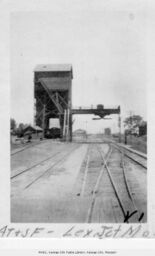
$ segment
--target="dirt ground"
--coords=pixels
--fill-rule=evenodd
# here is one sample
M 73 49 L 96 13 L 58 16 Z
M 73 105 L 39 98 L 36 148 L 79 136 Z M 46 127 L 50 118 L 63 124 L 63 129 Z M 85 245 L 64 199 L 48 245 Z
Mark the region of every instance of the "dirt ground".
M 90 220 L 94 223 L 107 222 L 123 222 L 123 218 L 113 191 L 105 172 L 101 179 L 97 193 L 94 198 L 93 192 L 97 179 L 100 174 L 103 163 L 96 144 L 82 143 L 65 143 L 49 140 L 47 140 L 41 143 L 17 153 L 11 157 L 11 222 L 39 222 L 44 223 L 48 222 L 55 223 L 84 223 Z M 144 211 L 146 208 L 146 176 L 143 172 L 142 183 L 138 178 L 141 172 L 140 168 L 135 175 L 135 167 L 131 167 L 128 177 L 130 185 L 136 194 L 137 205 Z M 109 150 L 109 146 L 106 142 L 100 145 L 100 146 L 105 157 Z M 134 182 L 139 186 L 139 190 L 135 191 Z M 120 165 L 119 158 L 115 155 L 118 160 L 116 164 Z M 87 163 L 89 165 L 86 173 Z M 89 155 L 89 163 L 87 161 Z M 92 204 L 92 200 L 95 202 Z M 131 178 L 131 173 L 133 173 Z M 92 205 L 94 209 L 92 210 Z M 141 197 L 142 190 L 143 192 Z

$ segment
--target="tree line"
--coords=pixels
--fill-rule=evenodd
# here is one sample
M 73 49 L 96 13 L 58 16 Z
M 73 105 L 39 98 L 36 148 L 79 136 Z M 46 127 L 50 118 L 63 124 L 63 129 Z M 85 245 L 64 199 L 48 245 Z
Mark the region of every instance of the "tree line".
M 130 115 L 129 117 L 125 118 L 124 122 L 125 132 L 127 134 L 133 134 L 145 135 L 147 132 L 147 122 L 143 120 L 143 118 L 139 115 Z M 140 130 L 143 133 L 141 134 L 140 134 Z
M 27 126 L 32 125 L 30 124 L 24 123 L 26 124 L 22 123 L 17 124 L 17 123 L 14 118 L 11 118 L 10 121 L 10 125 L 11 133 L 15 135 L 23 135 L 24 134 L 24 130 Z
M 147 127 L 147 122 L 143 120 L 143 118 L 139 115 L 131 115 L 127 117 L 126 117 L 123 122 L 124 124 L 125 132 L 128 134 L 134 134 L 136 131 L 136 129 L 142 126 L 145 127 Z M 29 124 L 19 123 L 18 126 L 14 118 L 11 118 L 10 121 L 10 125 L 11 131 L 12 133 L 17 135 L 22 134 L 24 133 L 24 129 L 29 125 L 31 124 Z

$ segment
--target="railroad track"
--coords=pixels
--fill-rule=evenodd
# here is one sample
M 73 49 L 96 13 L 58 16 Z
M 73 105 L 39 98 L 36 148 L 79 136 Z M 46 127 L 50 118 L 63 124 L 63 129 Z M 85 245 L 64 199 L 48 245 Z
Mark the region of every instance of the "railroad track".
M 101 181 L 101 179 L 105 171 L 108 175 L 109 181 L 111 185 L 113 190 L 119 206 L 122 212 L 124 220 L 124 222 L 140 222 L 143 216 L 138 210 L 135 203 L 133 196 L 132 198 L 132 193 L 128 184 L 128 182 L 124 160 L 124 155 L 121 151 L 120 156 L 120 167 L 118 167 L 116 172 L 116 167 L 110 166 L 110 160 L 111 156 L 115 154 L 115 149 L 111 146 L 106 156 L 104 155 L 100 146 L 98 145 L 97 147 L 102 159 L 103 163 L 102 167 L 95 184 L 93 191 L 91 203 L 88 211 L 86 220 L 87 224 L 92 222 L 93 213 L 95 206 L 96 197 L 98 192 Z M 127 220 L 129 215 L 134 215 L 129 219 L 131 220 Z
M 146 160 L 147 162 L 147 157 L 142 155 L 137 152 L 134 152 L 129 149 L 125 149 L 125 148 L 118 146 L 120 145 L 112 144 L 114 146 L 121 152 L 123 152 L 124 156 L 128 158 L 138 165 L 145 169 L 147 169 L 147 165 Z
M 22 147 L 21 149 L 11 153 L 11 156 L 13 156 L 17 154 L 30 148 L 34 147 L 38 145 L 40 145 L 44 142 L 46 141 L 39 141 L 39 142 L 27 145 Z
M 57 166 L 63 163 L 70 154 L 80 146 L 78 145 L 77 145 L 72 146 L 70 150 L 66 153 L 66 151 L 62 156 L 62 153 L 59 157 L 59 153 L 61 152 L 58 152 L 50 157 L 47 158 L 28 168 L 16 174 L 11 177 L 11 181 L 12 179 L 13 181 L 21 177 L 22 175 L 27 174 L 29 177 L 30 173 L 32 174 L 31 181 L 27 183 L 27 181 L 25 185 L 24 184 L 24 189 L 26 189 L 33 185 L 36 182 L 46 174 Z M 55 161 L 51 164 L 49 160 L 50 160 L 55 157 Z M 42 164 L 43 164 L 44 164 L 43 167 Z M 42 167 L 41 169 L 41 165 Z
M 86 221 L 87 223 L 91 223 L 92 218 L 95 205 L 97 190 L 98 192 L 99 185 L 104 172 L 104 167 L 108 160 L 109 160 L 111 153 L 111 148 L 109 148 L 108 152 L 104 158 L 105 162 L 104 160 L 103 166 L 102 166 L 98 176 L 94 187 L 92 193 L 92 199 L 90 207 L 87 214 Z
M 29 167 L 24 169 L 25 170 L 20 171 L 15 174 L 11 176 L 11 179 L 13 179 L 17 177 L 18 176 L 19 176 L 24 173 L 29 171 L 34 168 L 41 165 L 42 164 L 47 161 L 50 160 L 60 153 L 61 152 L 56 152 L 55 154 L 49 157 L 44 159 L 41 161 L 40 161 L 37 163 Z
M 82 180 L 81 185 L 79 191 L 81 191 L 77 193 L 77 195 L 83 197 L 86 189 L 86 184 L 90 174 L 91 170 L 91 167 L 93 170 L 93 167 L 90 166 L 92 165 L 91 162 L 92 158 L 91 155 L 95 152 L 91 152 L 92 148 L 93 150 L 93 145 L 96 145 L 91 143 L 88 147 L 87 153 L 85 157 L 86 158 L 84 166 L 84 171 L 82 173 Z M 93 194 L 93 188 L 92 190 L 89 188 L 90 189 L 92 194 Z M 99 161 L 102 162 L 101 158 Z M 107 154 L 108 156 L 108 153 Z M 95 172 L 96 174 L 96 171 Z

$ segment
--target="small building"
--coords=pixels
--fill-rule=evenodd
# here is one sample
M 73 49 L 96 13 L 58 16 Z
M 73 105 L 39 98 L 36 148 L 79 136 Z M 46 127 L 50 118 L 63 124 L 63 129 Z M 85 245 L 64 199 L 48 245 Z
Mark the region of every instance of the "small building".
M 34 137 L 34 139 L 37 138 L 42 137 L 43 133 L 43 129 L 42 128 L 38 126 L 34 126 L 28 125 L 29 126 L 25 127 L 24 132 L 24 137 L 29 135 L 30 133 L 33 139 Z
M 109 128 L 105 128 L 104 130 L 104 134 L 110 136 L 111 134 L 111 129 Z
M 78 129 L 73 132 L 74 136 L 79 136 L 86 135 L 86 131 L 82 129 Z

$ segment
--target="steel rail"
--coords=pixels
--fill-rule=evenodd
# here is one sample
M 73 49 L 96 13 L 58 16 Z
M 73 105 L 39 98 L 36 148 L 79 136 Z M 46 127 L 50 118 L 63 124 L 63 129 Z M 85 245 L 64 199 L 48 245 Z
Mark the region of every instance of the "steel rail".
M 108 175 L 113 188 L 117 199 L 121 209 L 125 219 L 126 216 L 126 213 L 122 202 L 119 196 L 119 194 L 116 187 L 115 182 L 114 182 L 109 168 L 106 162 L 105 161 L 103 154 L 99 148 L 100 152 L 100 153 L 104 163 L 104 167 L 106 168 L 107 172 Z
M 137 164 L 144 168 L 145 169 L 147 169 L 147 165 L 146 167 L 145 165 L 134 158 L 125 153 L 124 153 L 126 157 L 127 157 Z
M 86 162 L 84 171 L 83 180 L 81 188 L 80 193 L 76 194 L 79 196 L 83 197 L 84 196 L 84 192 L 87 178 L 88 174 L 89 165 L 90 159 L 90 155 L 91 145 L 88 145 L 88 147 L 87 152 L 85 158 L 86 156 Z
M 129 150 L 128 151 L 130 150 L 124 148 L 119 148 L 121 147 L 115 144 L 111 144 L 114 146 L 116 147 L 114 148 L 117 148 L 121 153 L 123 149 L 123 151 L 125 156 L 132 160 L 134 162 L 139 165 L 145 169 L 147 169 L 147 166 L 137 160 L 133 157 L 124 152 L 125 150 Z M 148 160 L 146 159 L 142 156 L 138 154 L 137 154 L 134 152 L 129 151 L 131 152 L 131 154 L 139 155 L 137 156 L 144 158 L 142 159 Z
M 133 197 L 128 183 L 126 175 L 126 170 L 124 160 L 124 154 L 125 153 L 121 152 L 121 158 L 122 166 L 123 174 L 125 182 L 125 185 L 127 189 L 127 191 L 132 203 L 135 210 L 139 215 L 140 218 L 140 214 L 138 208 L 137 208 Z
M 137 155 L 142 158 L 146 160 L 147 160 L 147 155 L 142 154 L 141 152 L 137 152 L 136 150 L 122 146 L 123 145 L 119 145 L 119 147 L 121 147 L 123 149 L 128 151 L 133 154 Z
M 139 215 L 140 218 L 140 214 L 136 206 L 130 190 L 127 180 L 125 171 L 124 158 L 123 152 L 121 152 L 121 165 L 123 173 L 124 180 L 126 189 L 129 197 L 133 206 L 134 209 Z M 114 181 L 110 170 L 108 166 L 107 165 L 106 163 L 105 166 L 105 167 L 107 171 L 108 175 L 110 179 L 110 181 L 112 185 L 116 196 L 119 203 L 119 204 L 124 216 L 125 219 L 126 217 L 126 212 L 124 208 L 123 204 L 120 198 L 119 193 L 117 190 L 116 185 Z M 104 162 L 104 158 L 102 153 L 100 150 L 103 160 Z
M 147 155 L 142 153 L 143 152 L 139 152 L 131 148 L 129 148 L 126 146 L 122 144 L 112 141 L 110 142 L 115 146 L 123 149 L 130 152 L 131 153 L 137 155 L 142 158 L 146 160 L 147 160 Z
M 22 147 L 21 150 L 15 151 L 17 152 L 12 152 L 11 155 L 12 156 L 23 151 L 32 147 L 34 147 L 38 145 L 43 143 L 44 142 L 46 141 L 40 141 L 38 142 L 37 143 L 26 146 Z
M 86 182 L 88 173 L 89 165 L 90 157 L 88 152 L 87 160 L 86 161 L 86 165 L 84 173 L 84 176 L 82 184 L 81 191 L 79 194 L 82 198 L 83 197 L 85 189 Z
M 91 221 L 93 213 L 95 203 L 97 190 L 101 179 L 104 171 L 104 168 L 110 157 L 112 152 L 111 147 L 110 147 L 108 151 L 108 152 L 105 157 L 106 159 L 103 164 L 103 166 L 102 166 L 96 182 L 94 187 L 93 192 L 92 201 L 90 207 L 88 211 L 86 222 L 87 223 L 91 223 Z
M 54 167 L 62 163 L 63 161 L 64 163 L 64 161 L 69 154 L 73 152 L 73 150 L 75 150 L 80 146 L 76 146 L 76 147 L 72 149 L 68 152 L 61 158 L 55 163 L 53 164 L 49 167 L 40 175 L 35 179 L 27 185 L 26 186 L 24 189 L 27 189 L 28 188 L 42 177 L 49 171 Z
M 56 156 L 56 155 L 60 153 L 61 152 L 58 152 L 53 155 L 35 164 L 31 166 L 16 174 L 12 176 L 11 175 L 11 179 L 13 179 L 22 174 L 34 168 L 47 161 L 50 159 L 51 159 Z

